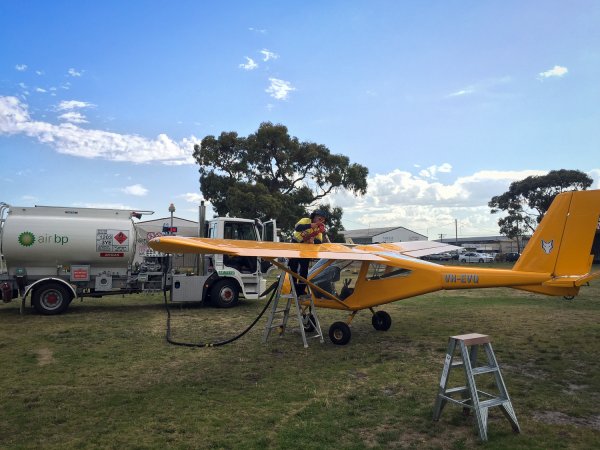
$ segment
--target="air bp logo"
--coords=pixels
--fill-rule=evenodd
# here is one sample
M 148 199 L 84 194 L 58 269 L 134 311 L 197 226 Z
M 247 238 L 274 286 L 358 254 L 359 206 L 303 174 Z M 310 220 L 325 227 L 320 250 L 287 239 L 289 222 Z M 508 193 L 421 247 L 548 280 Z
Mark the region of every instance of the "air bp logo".
M 547 241 L 541 240 L 541 245 L 543 250 L 546 254 L 550 254 L 552 252 L 553 248 L 553 240 Z
M 33 245 L 35 241 L 35 235 L 32 233 L 28 231 L 21 233 L 18 238 L 18 240 L 19 244 L 25 247 L 29 247 Z

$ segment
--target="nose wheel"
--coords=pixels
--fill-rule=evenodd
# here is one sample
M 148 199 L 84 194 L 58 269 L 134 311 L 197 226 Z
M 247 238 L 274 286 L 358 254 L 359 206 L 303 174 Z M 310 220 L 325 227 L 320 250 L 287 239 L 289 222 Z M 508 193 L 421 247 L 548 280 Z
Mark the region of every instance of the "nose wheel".
M 336 345 L 346 345 L 350 341 L 351 337 L 351 331 L 349 326 L 344 322 L 339 321 L 332 324 L 329 329 L 329 337 L 332 343 Z

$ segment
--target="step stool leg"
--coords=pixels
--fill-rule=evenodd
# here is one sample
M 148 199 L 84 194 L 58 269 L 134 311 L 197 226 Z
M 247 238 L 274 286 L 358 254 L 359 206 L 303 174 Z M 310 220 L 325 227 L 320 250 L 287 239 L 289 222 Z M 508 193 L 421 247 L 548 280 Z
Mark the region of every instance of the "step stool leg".
M 487 408 L 481 408 L 480 405 L 477 388 L 475 381 L 468 349 L 464 341 L 460 340 L 459 342 L 464 365 L 465 374 L 467 382 L 467 387 L 471 397 L 472 409 L 474 410 L 477 422 L 478 430 L 481 441 L 487 441 Z M 475 349 L 474 355 L 477 354 Z
M 470 347 L 469 354 L 469 363 L 471 368 L 477 365 L 478 354 L 479 344 L 475 344 Z M 466 405 L 472 405 L 472 398 L 473 397 L 469 398 L 469 392 L 465 390 L 462 394 L 462 398 L 465 402 Z M 463 415 L 467 417 L 470 415 L 472 407 L 466 406 L 463 409 Z M 466 371 L 465 374 L 466 376 Z
M 490 342 L 484 345 L 484 346 L 490 365 L 499 369 L 494 374 L 497 388 L 500 392 L 500 396 L 507 401 L 499 405 L 504 415 L 508 420 L 512 428 L 514 433 L 520 433 L 520 427 L 517 420 L 516 414 L 513 409 L 512 404 L 498 364 Z
M 444 396 L 448 383 L 449 374 L 456 346 L 456 340 L 450 337 L 448 344 L 444 365 L 440 380 L 438 392 L 434 405 L 433 416 L 433 421 L 438 421 L 444 408 L 447 403 L 447 401 Z

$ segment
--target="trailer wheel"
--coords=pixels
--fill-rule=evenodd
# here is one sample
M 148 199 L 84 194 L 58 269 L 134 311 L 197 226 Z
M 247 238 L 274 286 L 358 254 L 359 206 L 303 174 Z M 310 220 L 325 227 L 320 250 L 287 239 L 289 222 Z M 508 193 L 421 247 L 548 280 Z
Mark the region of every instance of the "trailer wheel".
M 43 285 L 35 288 L 32 294 L 32 305 L 37 312 L 44 315 L 55 315 L 64 312 L 68 307 L 72 299 L 72 294 L 62 285 L 58 283 L 44 283 Z
M 346 345 L 350 341 L 351 337 L 351 331 L 349 326 L 344 322 L 339 321 L 334 323 L 330 326 L 329 333 L 330 340 L 336 345 Z
M 383 311 L 378 311 L 373 314 L 372 319 L 372 325 L 376 330 L 381 331 L 387 331 L 391 327 L 392 321 L 391 316 L 387 312 Z
M 211 299 L 211 303 L 218 308 L 228 308 L 236 306 L 238 304 L 239 296 L 239 290 L 237 285 L 238 284 L 231 280 L 224 279 L 216 282 L 212 287 L 210 293 Z

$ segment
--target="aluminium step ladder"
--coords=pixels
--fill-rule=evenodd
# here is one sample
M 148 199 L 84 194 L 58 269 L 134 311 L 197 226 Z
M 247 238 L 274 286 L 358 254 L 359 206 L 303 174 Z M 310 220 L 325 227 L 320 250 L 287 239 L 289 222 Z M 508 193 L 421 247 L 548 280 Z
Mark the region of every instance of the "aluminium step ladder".
M 277 329 L 282 337 L 288 326 L 288 320 L 293 306 L 294 308 L 304 346 L 307 349 L 308 343 L 307 338 L 319 338 L 320 342 L 324 343 L 323 335 L 320 324 L 313 301 L 312 295 L 304 296 L 298 296 L 291 275 L 290 276 L 290 293 L 282 293 L 284 284 L 288 274 L 283 271 L 279 278 L 277 289 L 265 329 L 263 335 L 263 343 L 267 342 L 272 330 Z M 308 312 L 303 312 L 301 301 L 309 301 Z M 280 300 L 283 305 L 281 308 L 280 304 Z
M 487 427 L 488 409 L 495 406 L 499 406 L 504 415 L 509 421 L 514 432 L 520 432 L 520 427 L 493 351 L 489 336 L 476 333 L 460 335 L 450 337 L 438 391 L 434 407 L 433 421 L 439 420 L 442 410 L 448 401 L 463 407 L 464 414 L 468 414 L 471 409 L 475 412 L 479 436 L 482 441 L 487 441 Z M 478 389 L 475 379 L 476 375 L 487 374 L 493 374 L 497 394 L 488 393 Z M 451 369 L 463 367 L 467 385 L 453 388 L 448 387 Z M 477 362 L 479 346 L 484 348 L 487 358 L 487 365 L 477 366 Z M 461 359 L 455 361 L 455 351 L 458 346 Z M 461 400 L 452 397 L 457 394 L 461 394 Z

